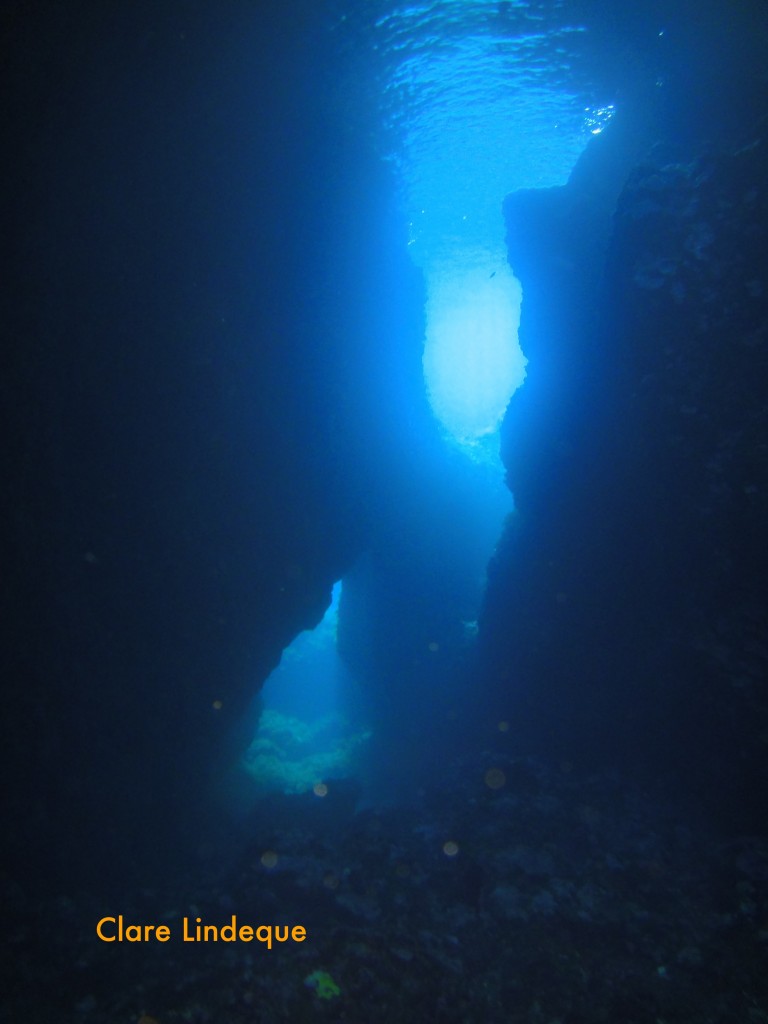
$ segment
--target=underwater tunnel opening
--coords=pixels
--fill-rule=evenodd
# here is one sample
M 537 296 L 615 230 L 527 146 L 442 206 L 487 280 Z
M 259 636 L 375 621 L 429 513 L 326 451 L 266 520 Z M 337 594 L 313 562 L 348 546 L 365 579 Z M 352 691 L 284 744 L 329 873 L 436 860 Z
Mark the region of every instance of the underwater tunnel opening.
M 485 250 L 462 249 L 430 265 L 425 271 L 427 293 L 425 339 L 422 363 L 427 394 L 433 413 L 447 434 L 464 447 L 479 449 L 482 439 L 491 437 L 498 432 L 510 399 L 524 381 L 526 361 L 518 340 L 522 291 L 509 266 L 504 252 L 492 253 Z
M 343 778 L 354 774 L 357 754 L 371 734 L 362 724 L 355 684 L 337 649 L 338 618 L 343 582 L 337 581 L 333 586 L 331 602 L 318 627 L 301 632 L 283 652 L 279 664 L 266 680 L 258 699 L 259 707 L 258 723 L 254 737 L 244 755 L 242 764 L 257 793 L 274 792 L 301 793 L 322 787 L 329 778 Z

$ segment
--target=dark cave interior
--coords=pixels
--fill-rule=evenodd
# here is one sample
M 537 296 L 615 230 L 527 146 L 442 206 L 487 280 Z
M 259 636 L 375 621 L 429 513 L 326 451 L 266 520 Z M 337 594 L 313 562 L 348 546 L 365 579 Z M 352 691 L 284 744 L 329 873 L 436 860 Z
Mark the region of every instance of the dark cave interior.
M 421 381 L 424 284 L 405 251 L 390 169 L 354 127 L 362 108 L 338 122 L 306 84 L 305 42 L 319 13 L 308 3 L 276 15 L 255 56 L 237 36 L 238 3 L 215 19 L 204 6 L 171 3 L 145 21 L 138 4 L 115 22 L 86 19 L 77 4 L 53 19 L 18 18 L 7 114 L 17 142 L 4 213 L 14 252 L 4 293 L 6 421 L 3 586 L 5 720 L 3 817 L 11 859 L 46 885 L 93 875 L 118 888 L 148 872 L 177 871 L 180 855 L 214 821 L 216 784 L 245 742 L 246 708 L 294 635 L 319 623 L 336 579 L 349 580 L 350 610 L 340 626 L 340 651 L 371 688 L 383 723 L 377 757 L 393 756 L 399 727 L 424 737 L 421 769 L 475 744 L 508 719 L 514 750 L 584 766 L 613 767 L 688 793 L 729 832 L 765 830 L 767 703 L 765 691 L 768 491 L 766 392 L 766 81 L 753 24 L 734 16 L 723 52 L 721 24 L 703 17 L 678 53 L 655 107 L 639 85 L 646 68 L 628 69 L 626 119 L 590 145 L 565 188 L 515 193 L 504 202 L 509 260 L 525 292 L 520 335 L 530 374 L 501 427 L 501 453 L 516 506 L 493 555 L 472 653 L 452 647 L 467 568 L 460 561 L 476 498 L 435 428 Z M 434 706 L 452 686 L 472 688 L 472 712 L 438 734 Z M 444 507 L 445 537 L 435 543 L 425 505 Z M 743 55 L 724 92 L 720 72 L 735 50 Z M 442 655 L 430 661 L 418 655 L 437 636 Z M 253 117 L 241 127 L 243 94 L 253 97 Z M 235 52 L 226 76 L 218 72 L 222 52 Z

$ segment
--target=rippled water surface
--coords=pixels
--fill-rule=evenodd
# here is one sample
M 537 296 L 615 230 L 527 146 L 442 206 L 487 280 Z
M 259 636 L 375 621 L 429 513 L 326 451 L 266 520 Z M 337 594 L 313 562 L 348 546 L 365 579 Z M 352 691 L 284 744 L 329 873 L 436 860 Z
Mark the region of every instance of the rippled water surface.
M 500 204 L 505 194 L 523 187 L 546 187 L 563 184 L 595 127 L 599 129 L 607 116 L 604 106 L 574 81 L 585 29 L 569 20 L 566 4 L 501 3 L 490 0 L 434 0 L 428 3 L 393 5 L 376 19 L 376 42 L 383 64 L 382 103 L 386 125 L 391 130 L 392 155 L 399 168 L 417 262 L 421 245 L 429 251 L 459 238 L 470 244 L 485 244 L 500 233 Z
M 360 29 L 376 71 L 381 135 L 397 171 L 413 260 L 424 272 L 427 294 L 424 368 L 427 390 L 435 415 L 449 434 L 468 446 L 496 432 L 512 394 L 525 378 L 525 360 L 517 341 L 520 290 L 507 265 L 502 203 L 506 194 L 522 188 L 562 186 L 592 134 L 600 131 L 613 112 L 606 99 L 593 96 L 589 88 L 577 82 L 577 66 L 583 66 L 585 28 L 569 18 L 567 4 L 484 0 L 432 0 L 419 3 L 380 3 L 365 8 L 368 20 Z

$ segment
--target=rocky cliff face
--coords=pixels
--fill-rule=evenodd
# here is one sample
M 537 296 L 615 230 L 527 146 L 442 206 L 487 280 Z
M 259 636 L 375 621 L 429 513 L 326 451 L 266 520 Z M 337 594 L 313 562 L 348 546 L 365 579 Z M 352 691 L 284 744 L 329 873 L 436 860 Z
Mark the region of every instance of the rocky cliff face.
M 399 338 L 418 370 L 419 290 L 389 212 L 390 180 L 359 136 L 345 129 L 356 99 L 351 92 L 342 111 L 329 102 L 324 85 L 341 74 L 318 4 L 299 3 L 268 18 L 237 0 L 225 10 L 196 4 L 118 6 L 99 17 L 32 4 L 13 21 L 5 115 L 15 154 L 3 195 L 4 236 L 14 249 L 3 291 L 4 360 L 2 391 L 5 436 L 15 441 L 3 446 L 2 619 L 5 734 L 0 749 L 4 770 L 4 837 L 21 863 L 49 881 L 54 861 L 65 879 L 139 872 L 197 850 L 208 786 L 245 745 L 245 709 L 294 634 L 319 622 L 335 581 L 364 547 L 367 512 L 383 468 L 402 445 L 382 414 L 401 387 Z M 378 239 L 379 264 L 370 259 L 371 234 Z
M 766 122 L 761 122 L 734 150 L 706 153 L 686 164 L 653 161 L 635 170 L 618 204 L 614 237 L 608 259 L 606 329 L 626 349 L 627 457 L 651 498 L 652 522 L 665 540 L 658 549 L 656 573 L 660 588 L 678 593 L 676 616 L 662 625 L 661 635 L 685 658 L 675 686 L 686 756 L 707 751 L 717 764 L 715 773 L 738 784 L 738 803 L 761 809 L 766 780 L 764 765 L 768 726 L 768 696 L 764 690 L 768 663 L 768 609 L 764 583 L 768 566 L 768 205 L 764 184 L 768 176 Z
M 629 173 L 611 220 L 595 220 L 607 244 L 572 229 L 586 206 L 578 178 L 553 196 L 517 195 L 507 205 L 512 266 L 519 252 L 524 296 L 521 344 L 531 358 L 530 381 L 510 408 L 503 441 L 509 479 L 520 508 L 497 554 L 488 595 L 485 648 L 497 709 L 517 689 L 514 711 L 522 743 L 571 759 L 641 768 L 648 777 L 664 775 L 705 798 L 733 827 L 760 826 L 766 780 L 768 624 L 765 590 L 768 520 L 768 349 L 767 143 L 764 120 L 734 144 L 719 149 L 696 144 L 697 156 L 674 162 L 657 147 Z

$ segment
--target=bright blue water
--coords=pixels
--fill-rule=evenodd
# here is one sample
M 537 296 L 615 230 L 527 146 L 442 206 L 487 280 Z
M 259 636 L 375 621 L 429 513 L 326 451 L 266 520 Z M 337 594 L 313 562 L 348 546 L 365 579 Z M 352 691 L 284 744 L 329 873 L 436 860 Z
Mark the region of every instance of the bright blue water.
M 258 731 L 244 758 L 244 766 L 260 787 L 288 792 L 304 792 L 326 779 L 346 776 L 353 771 L 358 748 L 365 744 L 368 734 L 360 724 L 351 720 L 355 687 L 337 651 L 336 634 L 342 586 L 340 581 L 334 584 L 331 603 L 316 629 L 301 632 L 283 652 L 280 663 L 267 679 L 262 692 Z
M 612 106 L 593 106 L 574 82 L 573 65 L 584 29 L 569 22 L 562 3 L 500 3 L 493 0 L 436 0 L 392 6 L 376 20 L 376 40 L 383 64 L 382 102 L 391 158 L 396 165 L 410 233 L 410 255 L 424 273 L 427 293 L 424 375 L 432 410 L 447 432 L 467 447 L 497 432 L 509 399 L 525 377 L 525 359 L 516 339 L 522 290 L 508 268 L 501 205 L 506 194 L 523 189 L 563 185 L 591 135 L 599 132 L 612 114 Z
M 601 124 L 608 114 L 589 109 L 573 85 L 571 61 L 583 30 L 578 25 L 562 24 L 563 4 L 502 4 L 488 0 L 437 0 L 431 3 L 400 5 L 379 19 L 380 45 L 386 56 L 385 114 L 393 142 L 392 157 L 398 165 L 411 224 L 413 257 L 420 265 L 431 260 L 443 246 L 468 248 L 503 242 L 500 204 L 505 194 L 523 188 L 562 186 L 588 140 L 596 118 Z

